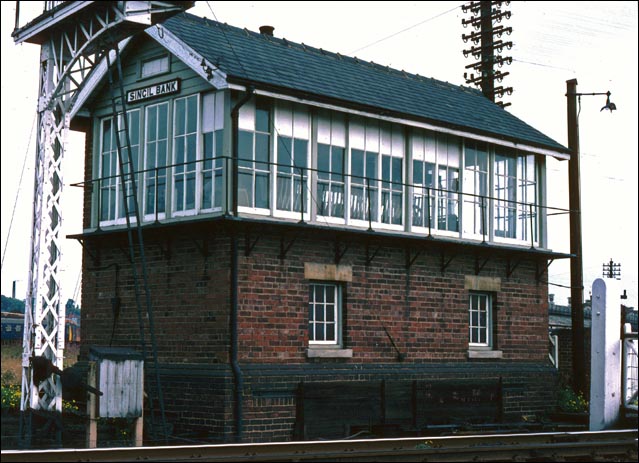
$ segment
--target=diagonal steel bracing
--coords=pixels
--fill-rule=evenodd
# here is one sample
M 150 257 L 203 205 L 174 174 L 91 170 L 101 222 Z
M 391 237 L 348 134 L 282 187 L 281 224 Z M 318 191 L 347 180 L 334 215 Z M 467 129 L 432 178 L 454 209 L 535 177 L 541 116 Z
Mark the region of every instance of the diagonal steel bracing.
M 74 112 L 74 103 L 88 81 L 93 86 L 98 80 L 90 78 L 104 57 L 104 53 L 135 33 L 153 24 L 160 14 L 165 18 L 191 7 L 194 2 L 45 2 L 45 12 L 22 28 L 17 28 L 12 35 L 16 43 L 28 42 L 41 44 L 37 144 L 34 188 L 33 219 L 23 341 L 21 410 L 62 411 L 60 377 L 53 375 L 39 385 L 33 384 L 33 371 L 30 359 L 34 356 L 46 356 L 59 368 L 63 368 L 65 308 L 60 299 L 61 234 L 62 218 L 61 201 L 63 189 L 63 162 L 71 117 Z

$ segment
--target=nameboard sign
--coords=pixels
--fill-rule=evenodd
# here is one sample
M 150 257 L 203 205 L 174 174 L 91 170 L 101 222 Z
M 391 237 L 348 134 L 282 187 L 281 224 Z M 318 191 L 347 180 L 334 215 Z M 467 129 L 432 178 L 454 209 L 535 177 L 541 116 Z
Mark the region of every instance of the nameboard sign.
M 170 94 L 178 93 L 180 90 L 180 79 L 178 78 L 173 80 L 136 89 L 127 92 L 127 103 L 134 103 Z

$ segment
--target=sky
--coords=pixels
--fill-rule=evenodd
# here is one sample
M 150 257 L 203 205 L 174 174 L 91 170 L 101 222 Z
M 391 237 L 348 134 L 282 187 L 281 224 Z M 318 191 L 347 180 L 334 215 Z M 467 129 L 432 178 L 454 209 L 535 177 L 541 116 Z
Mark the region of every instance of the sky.
M 501 84 L 514 88 L 514 93 L 503 100 L 513 104 L 506 110 L 567 147 L 566 80 L 577 79 L 579 93 L 610 93 L 617 111 L 600 111 L 607 101 L 605 96 L 582 96 L 579 113 L 584 279 L 584 295 L 588 299 L 593 281 L 602 276 L 602 265 L 612 260 L 621 264 L 621 285 L 628 293 L 627 305 L 637 307 L 638 241 L 637 117 L 638 47 L 638 2 L 512 2 L 502 10 L 512 12 L 511 18 L 500 23 L 513 28 L 513 34 L 501 38 L 514 44 L 501 55 L 513 57 L 513 63 L 499 70 L 510 73 Z M 198 2 L 189 12 L 258 32 L 260 25 L 272 25 L 275 36 L 463 86 L 465 67 L 475 60 L 464 57 L 462 50 L 472 47 L 461 38 L 474 30 L 462 27 L 462 2 L 339 2 Z M 34 127 L 37 105 L 39 46 L 30 44 L 15 45 L 10 35 L 15 26 L 15 2 L 2 1 L 1 6 L 1 202 L 2 294 L 10 297 L 14 280 L 17 298 L 25 299 L 29 262 L 36 142 Z M 64 160 L 63 175 L 63 236 L 81 233 L 82 190 L 71 184 L 83 181 L 83 135 L 71 131 Z M 80 302 L 81 246 L 76 240 L 63 239 L 61 300 L 73 299 Z M 547 171 L 548 205 L 568 209 L 568 162 L 548 158 Z M 555 260 L 548 268 L 549 291 L 559 304 L 566 304 L 570 285 L 569 260 Z M 548 217 L 550 249 L 569 253 L 569 223 L 566 215 Z M 21 25 L 38 14 L 32 6 L 44 2 L 21 2 Z

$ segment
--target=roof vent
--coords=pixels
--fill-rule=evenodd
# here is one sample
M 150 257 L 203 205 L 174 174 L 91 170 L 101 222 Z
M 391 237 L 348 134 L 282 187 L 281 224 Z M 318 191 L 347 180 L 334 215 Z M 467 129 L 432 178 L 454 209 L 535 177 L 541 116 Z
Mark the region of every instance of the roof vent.
M 274 28 L 273 26 L 264 25 L 258 28 L 261 34 L 268 36 L 273 36 Z

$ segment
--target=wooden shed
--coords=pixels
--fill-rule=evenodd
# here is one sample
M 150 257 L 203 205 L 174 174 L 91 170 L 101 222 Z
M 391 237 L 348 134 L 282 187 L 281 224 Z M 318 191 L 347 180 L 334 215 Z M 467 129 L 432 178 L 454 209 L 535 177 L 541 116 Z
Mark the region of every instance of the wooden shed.
M 143 356 L 138 352 L 129 348 L 109 347 L 100 347 L 94 346 L 90 348 L 89 359 L 96 363 L 97 369 L 96 386 L 103 394 L 99 399 L 99 411 L 98 416 L 104 418 L 126 418 L 141 417 L 143 413 L 144 367 Z

